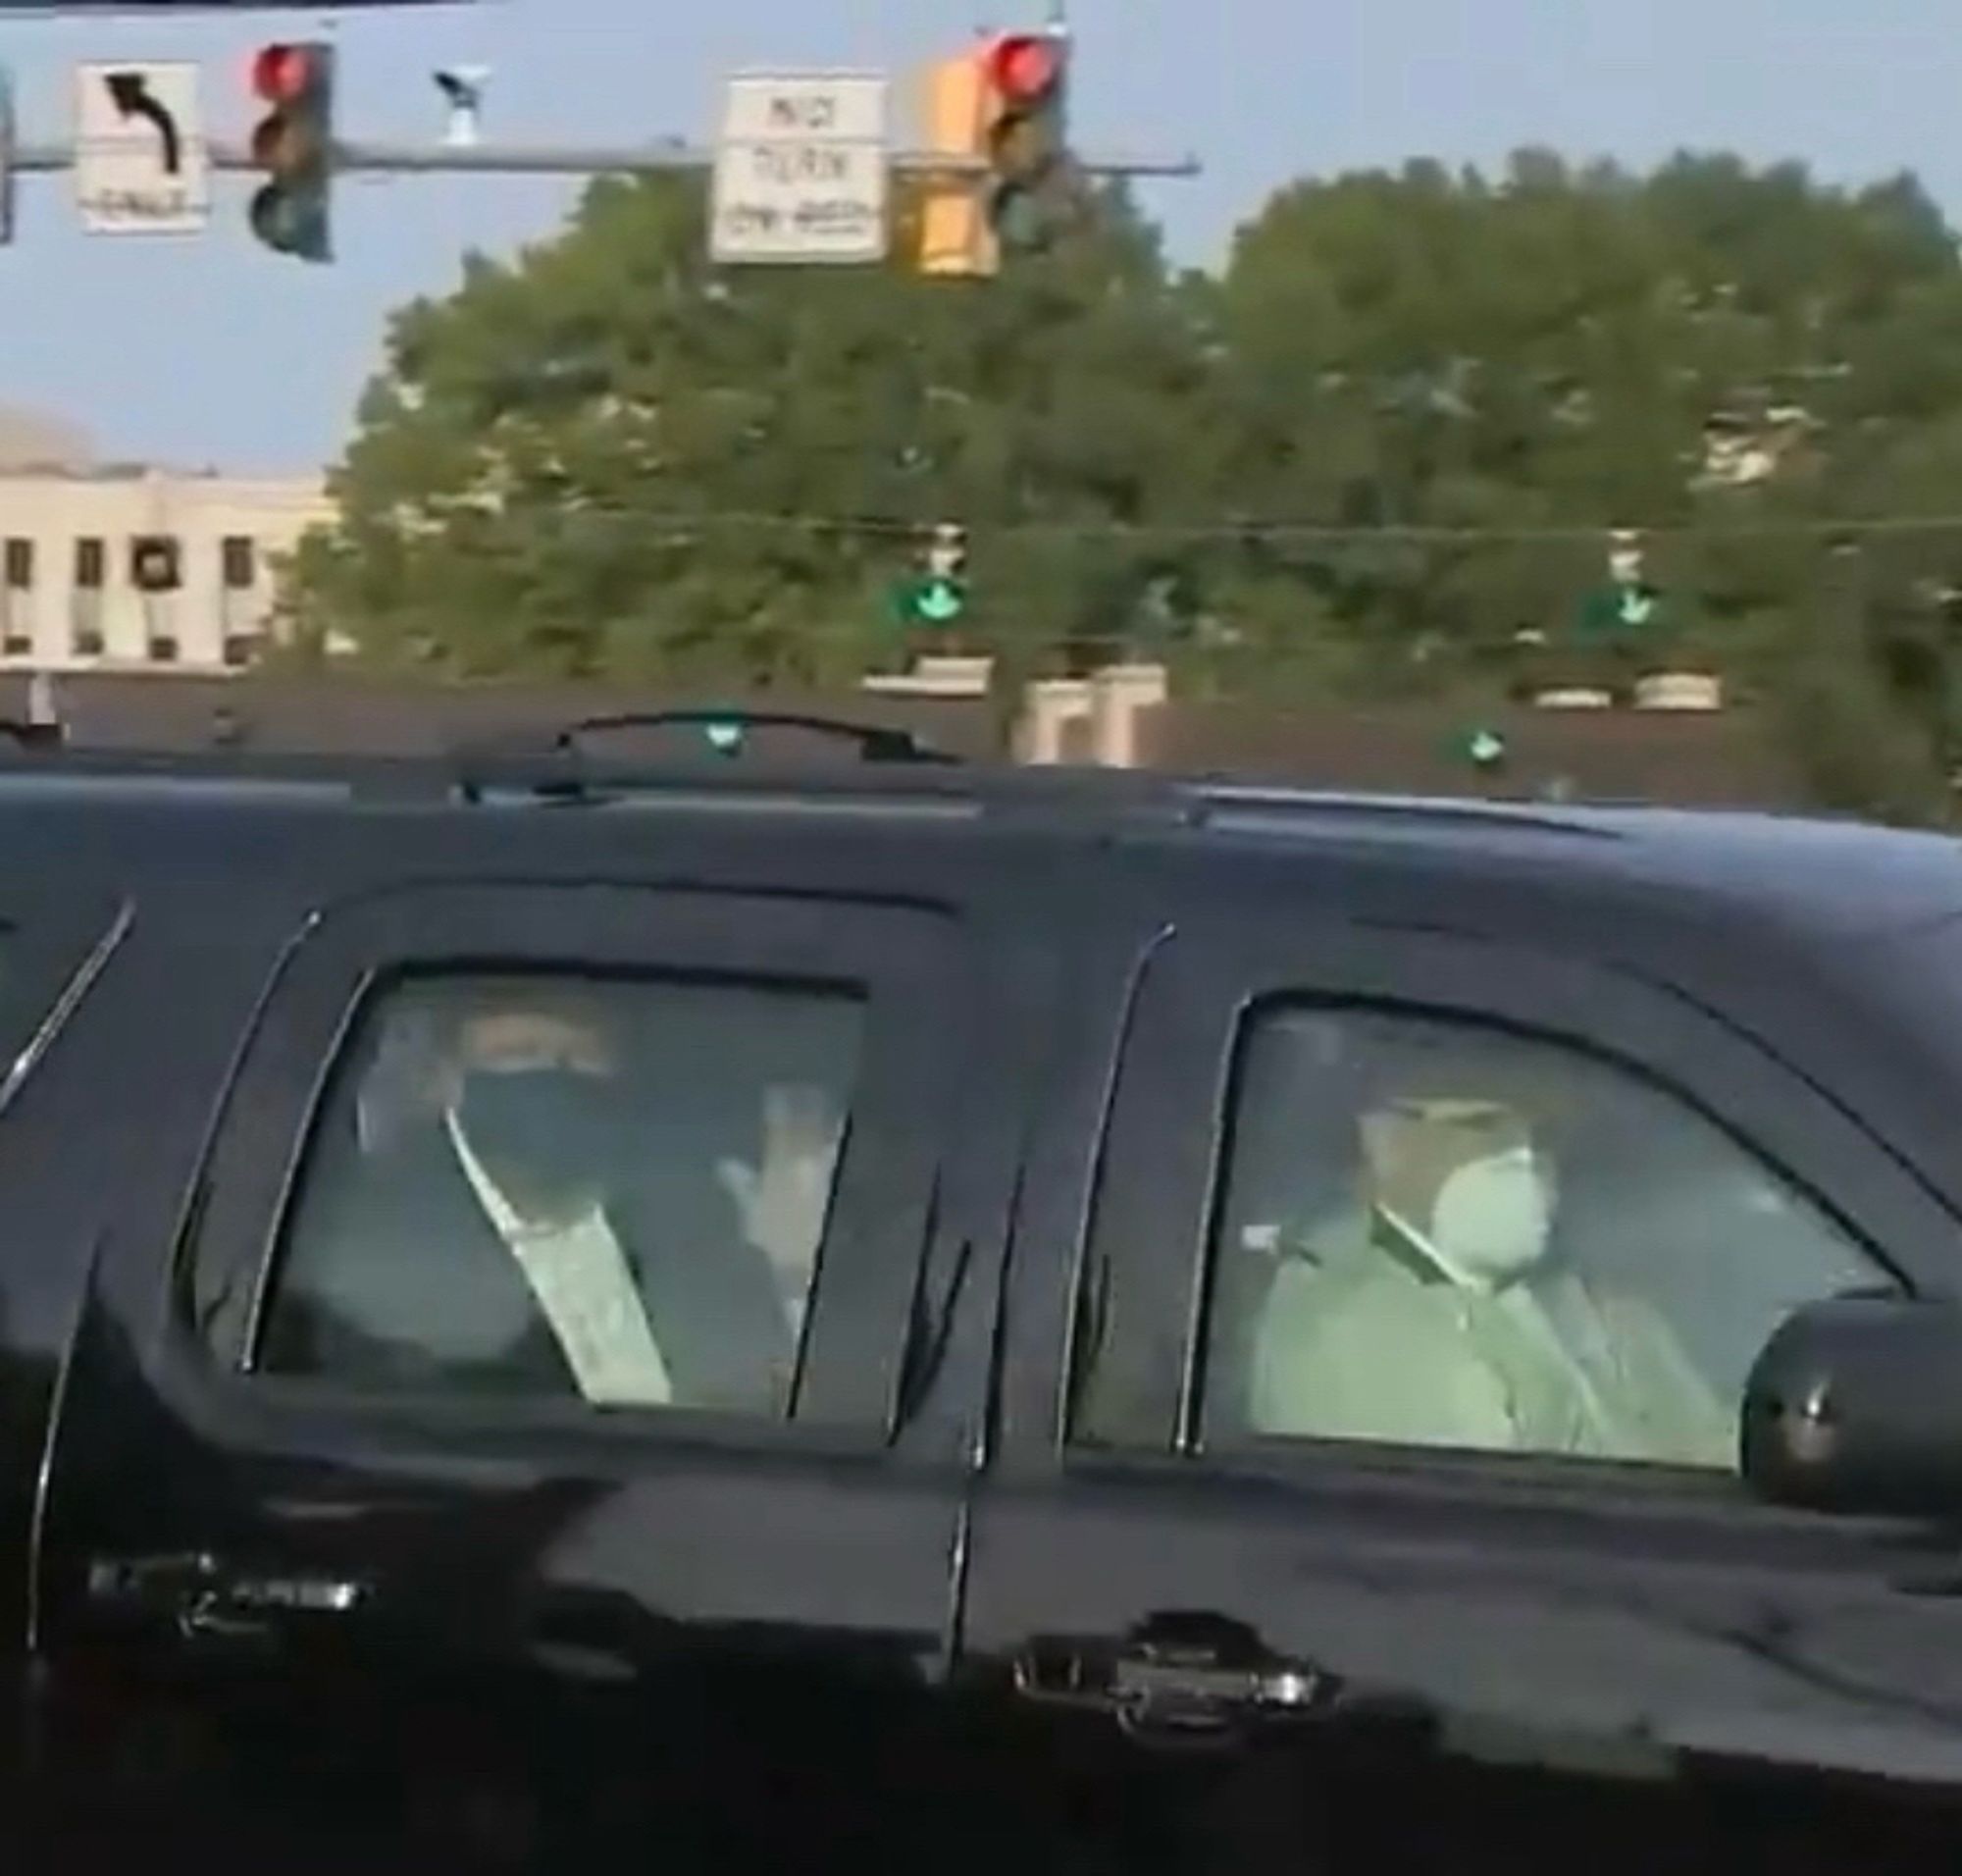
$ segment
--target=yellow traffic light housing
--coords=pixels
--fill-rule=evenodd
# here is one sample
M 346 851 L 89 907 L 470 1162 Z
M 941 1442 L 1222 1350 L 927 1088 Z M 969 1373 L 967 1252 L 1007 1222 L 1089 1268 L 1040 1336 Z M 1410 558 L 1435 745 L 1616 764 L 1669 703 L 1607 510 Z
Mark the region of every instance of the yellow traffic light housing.
M 988 278 L 1000 271 L 1000 249 L 984 208 L 983 188 L 977 174 L 951 174 L 929 178 L 921 203 L 918 268 L 923 275 L 942 278 Z M 936 64 L 928 73 L 926 106 L 926 147 L 934 154 L 980 163 L 988 154 L 986 47 Z
M 933 153 L 960 160 L 965 168 L 930 180 L 922 202 L 919 270 L 928 276 L 982 279 L 998 274 L 1004 252 L 1040 247 L 1053 227 L 1050 198 L 1066 157 L 1067 40 L 1058 32 L 1007 34 L 984 40 L 965 53 L 935 65 L 928 74 L 926 144 Z

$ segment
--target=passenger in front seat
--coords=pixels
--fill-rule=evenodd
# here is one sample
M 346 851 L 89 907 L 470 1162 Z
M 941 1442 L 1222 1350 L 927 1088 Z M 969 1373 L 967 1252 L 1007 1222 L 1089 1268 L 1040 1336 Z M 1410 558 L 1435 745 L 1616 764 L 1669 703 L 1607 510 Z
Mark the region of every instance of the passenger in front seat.
M 1529 1159 L 1504 1163 L 1496 1178 L 1461 1169 L 1455 1191 L 1447 1180 L 1418 1225 L 1386 1203 L 1364 1137 L 1364 1076 L 1352 1066 L 1346 1102 L 1333 1106 L 1326 1076 L 1312 1103 L 1281 1102 L 1296 1131 L 1292 1150 L 1324 1168 L 1319 1193 L 1273 1231 L 1275 1269 L 1244 1339 L 1247 1430 L 1265 1434 L 1512 1452 L 1598 1452 L 1612 1439 L 1591 1390 L 1529 1293 L 1514 1281 L 1545 1255 L 1550 1198 Z M 1378 1118 L 1396 1116 L 1403 1103 L 1377 1086 L 1367 1105 Z M 1266 1078 L 1301 1094 L 1301 1075 L 1259 1063 Z M 1276 1137 L 1265 1159 L 1284 1165 L 1288 1154 Z

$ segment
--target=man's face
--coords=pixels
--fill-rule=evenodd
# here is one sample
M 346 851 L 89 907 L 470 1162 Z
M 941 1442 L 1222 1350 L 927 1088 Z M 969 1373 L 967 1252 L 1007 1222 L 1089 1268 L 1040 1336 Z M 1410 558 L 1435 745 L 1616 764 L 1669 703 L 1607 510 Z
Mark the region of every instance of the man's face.
M 549 1223 L 584 1211 L 599 1199 L 611 1169 L 616 1061 L 610 1041 L 597 1022 L 579 1014 L 514 1003 L 510 1007 L 473 1013 L 460 1025 L 456 1058 L 455 1112 L 471 1148 L 513 1207 L 528 1218 Z

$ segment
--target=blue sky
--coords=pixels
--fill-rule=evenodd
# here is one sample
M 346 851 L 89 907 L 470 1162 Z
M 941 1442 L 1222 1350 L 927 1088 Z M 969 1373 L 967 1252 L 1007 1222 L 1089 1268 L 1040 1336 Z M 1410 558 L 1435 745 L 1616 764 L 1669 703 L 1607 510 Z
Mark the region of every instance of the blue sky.
M 1085 145 L 1195 149 L 1207 174 L 1149 192 L 1181 259 L 1212 262 L 1267 190 L 1290 176 L 1426 155 L 1491 162 L 1524 141 L 1646 162 L 1680 146 L 1738 148 L 1757 159 L 1800 155 L 1837 181 L 1914 168 L 1962 219 L 1962 0 L 1075 0 L 1077 123 Z M 344 179 L 336 196 L 337 265 L 311 269 L 261 251 L 243 232 L 245 180 L 219 178 L 215 225 L 201 238 L 84 236 L 77 226 L 69 177 L 23 179 L 14 245 L 0 249 L 0 397 L 80 422 L 105 453 L 258 471 L 306 467 L 336 454 L 392 304 L 450 285 L 467 246 L 506 251 L 554 228 L 576 186 L 544 179 Z M 888 66 L 898 75 L 980 26 L 1035 24 L 1041 0 L 489 0 L 485 3 L 346 14 L 278 12 L 134 20 L 0 18 L 0 61 L 13 69 L 24 134 L 65 132 L 74 61 L 94 58 L 194 58 L 204 64 L 211 130 L 238 135 L 248 120 L 242 69 L 254 45 L 328 27 L 340 47 L 341 133 L 436 137 L 441 111 L 428 73 L 439 64 L 490 64 L 488 132 L 516 139 L 629 140 L 710 131 L 720 74 L 755 65 Z

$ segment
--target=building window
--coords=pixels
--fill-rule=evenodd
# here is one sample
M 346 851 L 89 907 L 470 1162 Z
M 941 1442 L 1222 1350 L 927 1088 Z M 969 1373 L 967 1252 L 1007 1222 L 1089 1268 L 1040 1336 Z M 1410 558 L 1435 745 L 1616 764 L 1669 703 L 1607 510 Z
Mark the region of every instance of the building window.
M 105 544 L 101 537 L 83 537 L 76 539 L 74 554 L 74 591 L 71 596 L 69 624 L 72 654 L 77 657 L 100 657 L 105 650 L 102 610 L 107 562 Z
M 179 642 L 174 636 L 158 635 L 149 639 L 148 651 L 150 661 L 160 663 L 173 663 L 178 660 L 180 652 Z
M 10 658 L 26 657 L 31 651 L 30 594 L 33 583 L 33 541 L 26 538 L 10 538 L 5 541 L 4 555 L 0 555 L 0 654 Z
M 135 536 L 130 543 L 129 571 L 130 584 L 139 592 L 152 594 L 177 591 L 181 585 L 180 544 L 174 536 Z
M 221 542 L 222 585 L 230 591 L 249 591 L 257 585 L 257 560 L 256 542 L 250 536 L 226 536 Z
M 223 658 L 225 665 L 231 668 L 242 668 L 250 664 L 261 644 L 261 636 L 255 632 L 227 633 L 224 640 Z

